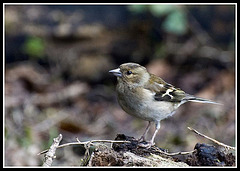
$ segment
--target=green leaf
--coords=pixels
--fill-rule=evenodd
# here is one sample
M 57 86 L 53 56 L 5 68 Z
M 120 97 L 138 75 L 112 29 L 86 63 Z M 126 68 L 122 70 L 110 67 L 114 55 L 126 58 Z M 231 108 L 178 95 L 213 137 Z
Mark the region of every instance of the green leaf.
M 179 35 L 182 35 L 186 33 L 187 29 L 187 19 L 185 14 L 184 11 L 180 10 L 177 10 L 169 14 L 163 23 L 163 29 L 167 32 Z
M 41 38 L 37 37 L 29 37 L 24 43 L 23 47 L 23 51 L 28 55 L 31 57 L 38 58 L 40 58 L 44 56 L 44 51 L 45 49 L 44 42 Z
M 159 17 L 167 14 L 175 10 L 176 10 L 176 6 L 174 5 L 150 5 L 149 8 L 150 11 L 154 16 Z

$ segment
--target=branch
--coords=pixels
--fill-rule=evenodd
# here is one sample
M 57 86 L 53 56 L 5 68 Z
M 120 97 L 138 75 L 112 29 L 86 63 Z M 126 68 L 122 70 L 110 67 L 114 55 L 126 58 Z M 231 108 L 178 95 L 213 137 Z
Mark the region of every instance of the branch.
M 62 139 L 62 134 L 59 134 L 58 137 L 53 139 L 53 143 L 50 147 L 46 154 L 45 153 L 43 167 L 50 167 L 52 164 L 54 156 L 55 158 L 55 154 L 56 148 L 57 148 L 59 144 Z
M 187 155 L 192 153 L 196 151 L 197 150 L 191 150 L 193 151 L 181 152 L 182 151 L 178 152 L 168 153 L 163 151 L 159 151 L 162 153 L 168 156 L 182 155 Z
M 130 143 L 132 142 L 128 141 L 123 140 L 125 141 L 119 140 L 92 140 L 84 142 L 82 142 L 77 139 L 77 142 L 73 142 L 60 145 L 59 145 L 55 148 L 60 148 L 73 145 L 92 145 L 94 143 Z M 44 154 L 49 151 L 51 150 L 51 146 L 50 149 L 45 150 L 37 154 L 38 155 Z
M 215 143 L 228 149 L 232 149 L 235 150 L 235 147 L 229 146 L 216 140 L 205 135 L 201 133 L 190 127 L 187 127 L 188 129 L 192 131 L 198 135 L 199 135 Z
M 160 152 L 160 153 L 165 155 L 168 156 L 182 155 L 186 155 L 191 154 L 197 150 L 195 150 L 183 152 L 182 151 L 169 153 L 165 151 L 158 149 L 160 148 L 151 147 L 154 148 L 155 151 Z

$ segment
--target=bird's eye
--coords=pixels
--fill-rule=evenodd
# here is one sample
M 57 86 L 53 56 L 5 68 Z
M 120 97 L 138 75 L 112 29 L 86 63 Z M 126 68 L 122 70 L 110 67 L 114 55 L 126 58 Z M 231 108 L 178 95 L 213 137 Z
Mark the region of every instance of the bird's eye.
M 132 71 L 128 70 L 127 73 L 127 75 L 131 75 L 132 73 Z

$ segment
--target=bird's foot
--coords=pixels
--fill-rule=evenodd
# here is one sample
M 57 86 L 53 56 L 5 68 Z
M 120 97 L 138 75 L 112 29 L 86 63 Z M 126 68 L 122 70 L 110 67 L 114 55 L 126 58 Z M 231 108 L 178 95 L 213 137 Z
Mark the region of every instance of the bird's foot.
M 147 141 L 143 141 L 139 143 L 138 146 L 144 148 L 150 148 L 155 145 L 155 143 L 150 141 L 145 142 Z

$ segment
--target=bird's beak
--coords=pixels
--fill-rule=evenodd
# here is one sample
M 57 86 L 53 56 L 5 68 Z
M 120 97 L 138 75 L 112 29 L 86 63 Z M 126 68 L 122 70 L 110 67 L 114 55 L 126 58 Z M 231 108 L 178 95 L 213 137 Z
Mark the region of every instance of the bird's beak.
M 109 73 L 111 73 L 116 76 L 118 77 L 122 77 L 122 72 L 121 74 L 120 68 L 116 68 L 118 69 L 110 70 Z

